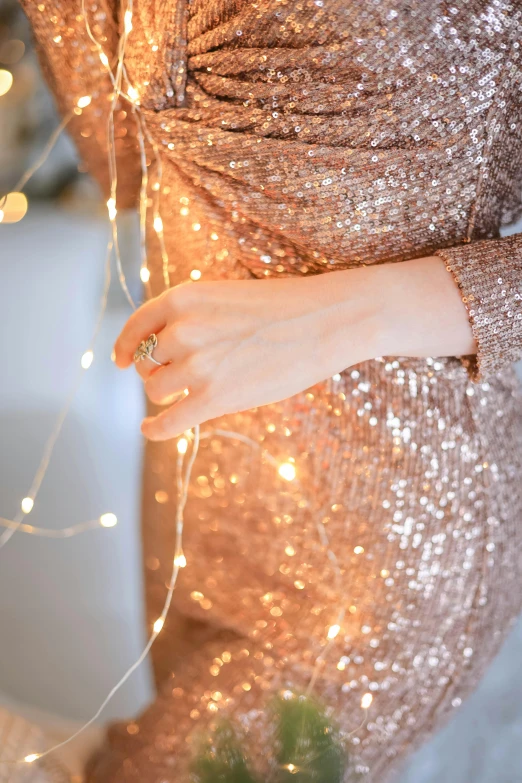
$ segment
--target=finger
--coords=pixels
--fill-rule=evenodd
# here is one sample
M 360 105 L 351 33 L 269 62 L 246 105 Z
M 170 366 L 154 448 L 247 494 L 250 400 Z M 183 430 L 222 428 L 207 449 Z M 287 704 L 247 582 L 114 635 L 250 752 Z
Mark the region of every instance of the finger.
M 147 338 L 153 333 L 158 333 L 165 327 L 169 313 L 169 309 L 164 293 L 144 304 L 130 316 L 117 339 L 114 347 L 115 361 L 118 367 L 123 368 L 127 367 L 132 363 L 135 352 L 141 341 Z
M 178 393 L 186 388 L 189 384 L 189 379 L 183 362 L 176 361 L 156 370 L 148 375 L 145 384 L 145 391 L 149 399 L 154 403 L 158 405 L 163 405 L 167 403 L 172 395 Z
M 155 361 L 167 366 L 171 363 L 178 364 L 186 358 L 187 354 L 187 348 L 184 348 L 178 338 L 178 325 L 174 323 L 161 330 L 157 335 L 157 344 L 152 352 L 152 356 Z M 135 362 L 136 370 L 144 381 L 155 375 L 163 369 L 148 357 Z
M 141 431 L 146 438 L 153 441 L 161 441 L 171 439 L 191 428 L 213 417 L 202 395 L 192 392 L 166 410 L 154 417 L 147 417 L 142 421 Z

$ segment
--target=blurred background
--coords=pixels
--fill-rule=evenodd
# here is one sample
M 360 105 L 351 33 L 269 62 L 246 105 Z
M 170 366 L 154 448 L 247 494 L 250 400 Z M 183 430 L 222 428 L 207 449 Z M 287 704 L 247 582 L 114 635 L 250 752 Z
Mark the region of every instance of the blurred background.
M 118 372 L 110 360 L 112 342 L 129 314 L 128 304 L 116 283 L 110 291 L 106 316 L 94 349 L 94 360 L 74 398 L 29 522 L 48 528 L 60 528 L 114 512 L 118 519 L 117 527 L 93 530 L 75 538 L 55 541 L 17 533 L 0 553 L 0 706 L 40 725 L 55 740 L 63 739 L 94 713 L 113 685 L 140 653 L 145 643 L 139 524 L 143 400 L 137 375 Z M 19 194 L 14 188 L 22 173 L 37 160 L 60 121 L 41 77 L 26 19 L 14 0 L 0 0 L 0 195 L 9 194 L 0 214 L 0 322 L 4 347 L 0 385 L 0 516 L 13 520 L 37 470 L 47 440 L 75 384 L 82 355 L 89 348 L 103 287 L 105 256 L 109 227 L 97 187 L 82 170 L 70 140 L 64 132 L 47 161 Z M 412 758 L 399 783 L 517 783 L 522 781 L 522 626 L 519 622 L 479 688 L 443 732 Z M 134 716 L 152 696 L 150 670 L 145 663 L 109 704 L 98 724 L 62 753 L 66 763 L 77 774 L 86 755 L 102 738 L 102 726 L 111 718 Z M 125 213 L 119 220 L 123 258 L 133 297 L 140 300 L 137 216 Z

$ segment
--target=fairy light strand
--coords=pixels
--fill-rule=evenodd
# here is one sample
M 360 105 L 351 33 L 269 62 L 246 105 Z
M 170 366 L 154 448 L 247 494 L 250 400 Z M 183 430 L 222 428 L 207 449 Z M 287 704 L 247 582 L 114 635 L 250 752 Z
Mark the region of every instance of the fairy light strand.
M 59 414 L 54 427 L 47 441 L 38 467 L 29 490 L 23 500 L 20 508 L 12 521 L 14 526 L 8 527 L 0 537 L 0 550 L 4 547 L 20 527 L 26 515 L 31 512 L 35 501 L 45 476 L 57 441 L 72 404 L 79 389 L 87 368 L 80 364 L 80 368 L 67 399 Z M 91 339 L 89 348 L 92 352 L 102 325 L 106 309 L 111 278 L 111 271 L 110 266 L 112 250 L 112 240 L 109 240 L 106 252 L 104 285 L 97 318 Z
M 82 8 L 87 34 L 97 50 L 101 62 L 107 70 L 113 87 L 113 91 L 107 124 L 108 160 L 110 183 L 110 195 L 107 205 L 112 237 L 111 245 L 114 250 L 119 282 L 132 308 L 137 309 L 128 289 L 122 265 L 118 239 L 117 218 L 117 159 L 115 145 L 114 113 L 121 96 L 129 101 L 135 114 L 141 165 L 142 178 L 140 192 L 140 240 L 142 268 L 148 270 L 146 242 L 146 212 L 148 204 L 147 196 L 149 179 L 145 148 L 145 138 L 152 147 L 157 169 L 157 178 L 153 192 L 153 226 L 159 241 L 162 260 L 162 273 L 164 285 L 170 287 L 168 256 L 164 240 L 163 227 L 160 211 L 160 199 L 162 175 L 162 162 L 158 147 L 150 137 L 143 114 L 140 110 L 137 90 L 131 85 L 126 72 L 124 61 L 127 38 L 132 29 L 132 0 L 128 0 L 123 16 L 124 22 L 123 31 L 119 41 L 115 74 L 111 70 L 109 59 L 100 44 L 92 33 L 85 8 L 85 0 L 82 0 Z M 23 761 L 30 763 L 46 756 L 68 744 L 97 720 L 108 703 L 146 658 L 155 640 L 163 628 L 170 607 L 180 568 L 187 564 L 182 545 L 184 514 L 193 466 L 199 449 L 200 437 L 200 427 L 196 424 L 193 437 L 190 431 L 186 433 L 192 441 L 190 457 L 184 474 L 183 465 L 189 440 L 185 437 L 178 439 L 178 453 L 176 469 L 177 501 L 174 557 L 172 571 L 162 612 L 155 622 L 147 643 L 141 654 L 109 692 L 94 715 L 71 736 L 42 753 L 29 754 Z M 316 660 L 307 693 L 312 690 L 320 668 L 330 648 L 341 629 L 345 614 L 344 605 L 339 611 L 336 622 L 328 629 L 326 646 Z M 338 587 L 341 580 L 341 572 L 337 558 L 331 548 L 324 524 L 322 520 L 316 524 L 320 540 L 332 565 Z M 281 472 L 282 466 L 266 450 L 262 449 L 263 457 L 278 470 L 283 479 L 295 480 L 295 469 Z M 236 439 L 260 449 L 260 445 L 244 434 L 217 429 L 215 434 Z M 71 530 L 87 529 L 92 524 L 100 525 L 101 518 L 97 521 L 53 532 L 65 538 Z M 362 698 L 361 707 L 365 712 L 363 727 L 373 696 L 367 692 Z M 40 529 L 24 524 L 24 531 L 36 534 Z M 7 533 L 15 532 L 9 520 L 3 520 L 8 523 Z M 21 528 L 21 522 L 15 520 L 11 523 L 17 529 Z M 122 89 L 123 77 L 127 83 L 126 93 Z M 42 479 L 47 465 L 44 454 Z M 49 453 L 49 457 L 61 427 L 61 423 Z M 74 112 L 62 122 L 64 128 Z M 207 437 L 212 433 L 205 433 L 202 437 Z
M 50 137 L 40 155 L 32 166 L 26 170 L 15 185 L 11 192 L 20 192 L 32 177 L 45 163 L 56 144 L 60 136 L 75 115 L 75 111 L 71 110 L 62 120 Z M 9 194 L 7 193 L 0 198 L 0 210 L 5 206 Z
M 32 763 L 49 755 L 67 745 L 82 733 L 94 723 L 114 696 L 146 658 L 153 644 L 163 627 L 170 607 L 179 572 L 182 565 L 176 556 L 173 561 L 173 565 L 167 594 L 161 614 L 154 624 L 152 632 L 141 654 L 127 670 L 117 683 L 112 688 L 92 717 L 75 732 L 64 740 L 43 752 L 30 754 L 22 760 L 26 763 Z M 193 447 L 184 477 L 182 473 L 183 458 L 177 462 L 178 485 L 181 489 L 181 495 L 178 507 L 176 530 L 176 552 L 181 550 L 181 534 L 183 523 L 183 513 L 186 501 L 190 476 L 199 445 L 199 424 L 194 428 L 195 432 Z
M 0 526 L 13 531 L 45 538 L 60 539 L 70 538 L 85 532 L 102 527 L 107 528 L 117 525 L 117 518 L 112 514 L 103 514 L 98 519 L 92 520 L 63 528 L 59 529 L 51 529 L 40 527 L 18 522 L 0 517 Z M 110 520 L 105 518 L 110 516 Z

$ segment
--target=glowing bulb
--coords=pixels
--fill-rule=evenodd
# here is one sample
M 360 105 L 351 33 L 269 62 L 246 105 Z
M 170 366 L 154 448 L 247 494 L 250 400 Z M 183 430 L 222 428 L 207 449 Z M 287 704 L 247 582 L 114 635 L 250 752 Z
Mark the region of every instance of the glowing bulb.
M 162 220 L 160 216 L 156 216 L 153 221 L 154 229 L 157 233 L 161 233 L 163 230 L 163 224 Z
M 146 267 L 142 267 L 140 270 L 140 277 L 142 282 L 145 283 L 149 282 L 150 278 L 150 270 Z
M 132 11 L 129 9 L 125 11 L 124 18 L 124 29 L 127 34 L 131 32 L 132 30 Z
M 299 771 L 298 768 L 294 764 L 290 763 L 286 765 L 284 765 L 284 769 L 285 769 L 291 773 L 289 774 L 295 774 Z
M 340 625 L 336 624 L 330 626 L 327 636 L 328 636 L 328 639 L 334 639 L 339 633 L 340 629 Z
M 99 521 L 102 526 L 107 528 L 115 526 L 117 523 L 117 518 L 115 514 L 108 512 L 110 513 L 105 513 L 100 516 Z
M 360 554 L 364 552 L 364 547 L 360 546 L 356 546 L 354 549 L 354 553 L 356 554 Z
M 127 90 L 127 94 L 130 99 L 132 103 L 138 103 L 139 101 L 139 94 L 135 87 L 131 86 L 129 86 Z
M 296 474 L 296 470 L 294 465 L 289 462 L 285 462 L 279 466 L 278 472 L 281 477 L 287 481 L 291 481 L 295 478 Z
M 14 191 L 7 194 L 4 198 L 2 213 L 0 219 L 1 220 L 6 223 L 15 223 L 20 221 L 25 215 L 27 211 L 28 205 L 27 197 L 23 193 Z
M 34 499 L 30 497 L 26 497 L 22 500 L 21 504 L 21 508 L 24 514 L 28 514 L 32 511 L 34 504 Z
M 100 52 L 99 55 L 100 60 L 102 64 L 106 67 L 110 66 L 109 65 L 109 61 L 107 56 L 104 52 Z
M 34 753 L 26 756 L 25 755 L 24 761 L 27 763 L 31 763 L 37 760 L 40 756 L 39 754 Z
M 174 565 L 180 568 L 182 568 L 186 567 L 187 563 L 187 562 L 186 558 L 182 551 L 175 556 L 174 561 Z
M 196 269 L 193 269 L 190 273 L 190 278 L 195 281 L 200 279 L 202 274 L 200 270 Z
M 107 202 L 107 206 L 110 220 L 113 221 L 115 218 L 117 214 L 116 203 L 115 199 L 111 197 Z
M 183 437 L 178 440 L 177 445 L 177 449 L 179 454 L 185 454 L 187 450 L 188 445 L 188 441 L 187 438 Z
M 11 89 L 13 82 L 13 77 L 10 71 L 4 69 L 0 69 L 0 96 L 4 95 Z
M 94 355 L 93 351 L 89 349 L 82 355 L 81 360 L 81 367 L 84 369 L 88 369 L 91 365 L 93 361 L 94 357 Z
M 160 617 L 154 622 L 153 629 L 155 633 L 159 633 L 162 629 L 164 625 L 164 619 Z
M 365 693 L 362 698 L 361 703 L 361 708 L 364 709 L 368 709 L 372 703 L 373 699 L 373 697 L 371 693 Z
M 77 104 L 77 106 L 81 109 L 82 109 L 88 106 L 91 102 L 91 96 L 86 95 L 78 99 Z

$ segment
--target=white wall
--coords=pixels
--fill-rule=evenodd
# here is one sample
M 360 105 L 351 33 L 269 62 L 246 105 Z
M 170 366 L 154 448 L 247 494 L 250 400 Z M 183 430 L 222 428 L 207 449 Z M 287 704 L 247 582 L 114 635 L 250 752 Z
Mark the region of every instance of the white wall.
M 116 528 L 95 530 L 69 540 L 47 540 L 17 533 L 0 554 L 0 690 L 17 700 L 78 720 L 90 716 L 130 663 L 137 657 L 144 643 L 139 524 L 141 436 L 138 428 L 143 406 L 140 385 L 134 373 L 120 373 L 110 361 L 112 343 L 130 310 L 116 284 L 110 298 L 107 316 L 96 347 L 94 365 L 86 372 L 65 424 L 29 522 L 47 527 L 61 527 L 97 517 L 106 510 L 115 512 L 120 522 Z M 0 325 L 4 349 L 0 377 L 0 516 L 12 518 L 32 481 L 47 438 L 72 387 L 82 353 L 88 347 L 103 284 L 107 224 L 104 219 L 33 207 L 20 224 L 0 226 Z M 146 664 L 108 707 L 104 717 L 132 714 L 150 695 L 150 675 Z M 125 250 L 126 261 L 136 279 L 136 254 Z M 127 219 L 124 234 L 128 235 L 134 227 Z

